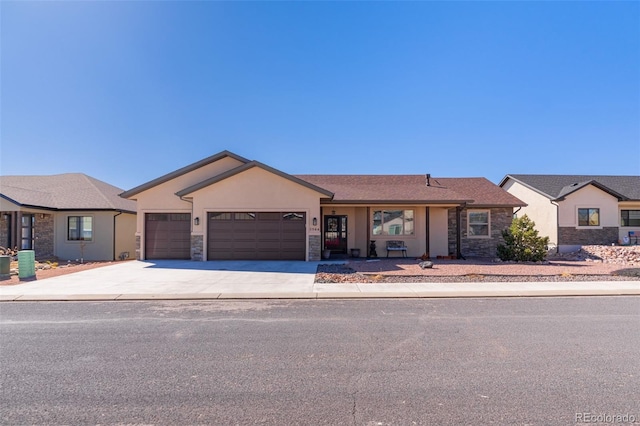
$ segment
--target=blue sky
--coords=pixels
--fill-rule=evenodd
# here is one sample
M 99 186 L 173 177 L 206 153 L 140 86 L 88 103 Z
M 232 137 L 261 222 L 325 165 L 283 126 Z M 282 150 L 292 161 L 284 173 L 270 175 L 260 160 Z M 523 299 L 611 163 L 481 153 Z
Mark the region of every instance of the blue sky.
M 484 176 L 497 183 L 507 173 L 640 174 L 640 2 L 205 2 L 20 2 L 0 2 L 1 91 L 1 175 L 82 172 L 127 189 L 226 149 L 292 174 L 425 174 L 446 177 Z

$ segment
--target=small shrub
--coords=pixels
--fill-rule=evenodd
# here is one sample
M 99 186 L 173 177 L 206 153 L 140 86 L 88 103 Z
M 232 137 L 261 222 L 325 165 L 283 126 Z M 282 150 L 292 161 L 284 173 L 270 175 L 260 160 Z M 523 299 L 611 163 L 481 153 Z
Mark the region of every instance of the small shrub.
M 500 259 L 504 261 L 543 261 L 547 254 L 547 248 L 549 241 L 549 237 L 540 237 L 535 227 L 535 223 L 529 219 L 526 214 L 520 218 L 515 218 L 510 227 L 502 232 L 505 243 L 497 246 L 497 254 Z

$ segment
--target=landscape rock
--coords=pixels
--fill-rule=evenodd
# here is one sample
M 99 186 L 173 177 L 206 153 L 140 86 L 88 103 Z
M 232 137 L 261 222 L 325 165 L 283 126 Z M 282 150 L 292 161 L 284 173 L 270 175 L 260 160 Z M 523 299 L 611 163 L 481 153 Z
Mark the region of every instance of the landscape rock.
M 433 262 L 429 261 L 422 261 L 424 262 L 420 262 L 419 265 L 422 269 L 428 269 L 433 268 Z

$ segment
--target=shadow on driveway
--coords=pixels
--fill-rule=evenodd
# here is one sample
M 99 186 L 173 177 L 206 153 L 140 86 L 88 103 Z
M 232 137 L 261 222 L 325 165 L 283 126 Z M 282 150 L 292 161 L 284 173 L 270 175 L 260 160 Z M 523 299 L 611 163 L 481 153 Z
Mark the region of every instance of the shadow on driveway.
M 292 261 L 203 261 L 181 260 L 144 260 L 146 261 L 138 261 L 143 264 L 145 268 L 161 269 L 184 270 L 219 271 L 258 272 L 288 273 L 303 274 L 315 274 L 317 269 L 318 262 Z

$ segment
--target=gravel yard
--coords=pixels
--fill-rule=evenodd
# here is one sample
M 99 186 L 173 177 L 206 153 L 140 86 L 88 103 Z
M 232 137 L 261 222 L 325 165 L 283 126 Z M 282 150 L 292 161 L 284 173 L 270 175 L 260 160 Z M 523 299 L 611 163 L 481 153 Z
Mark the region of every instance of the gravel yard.
M 487 259 L 447 260 L 433 260 L 433 269 L 422 269 L 419 265 L 420 259 L 401 258 L 391 259 L 384 258 L 371 260 L 361 259 L 349 259 L 343 264 L 320 264 L 316 276 L 316 283 L 401 283 L 424 282 L 481 282 L 576 281 L 619 281 L 640 280 L 640 264 L 613 264 L 590 260 L 575 261 L 562 259 L 549 261 L 543 264 L 529 263 L 511 263 L 497 262 Z

